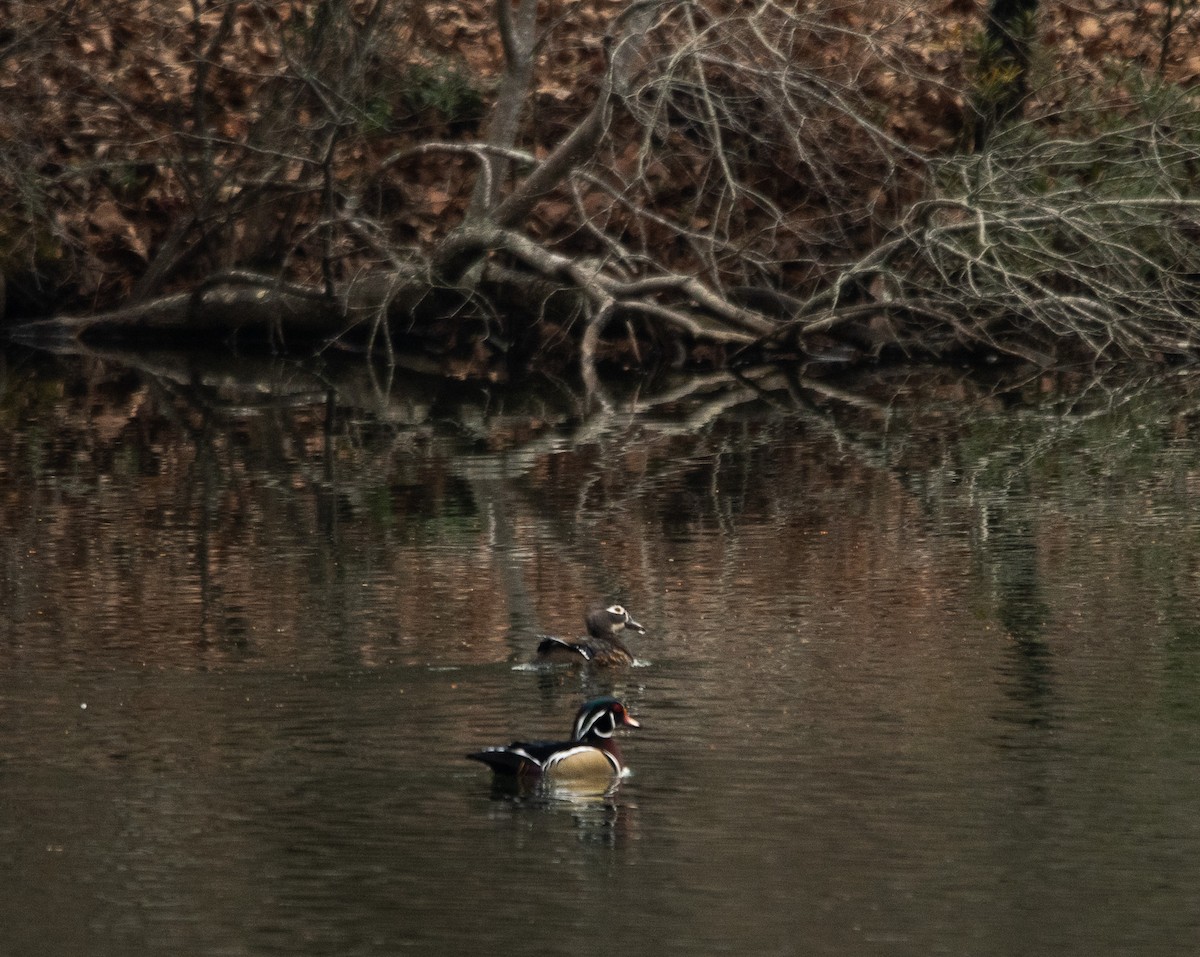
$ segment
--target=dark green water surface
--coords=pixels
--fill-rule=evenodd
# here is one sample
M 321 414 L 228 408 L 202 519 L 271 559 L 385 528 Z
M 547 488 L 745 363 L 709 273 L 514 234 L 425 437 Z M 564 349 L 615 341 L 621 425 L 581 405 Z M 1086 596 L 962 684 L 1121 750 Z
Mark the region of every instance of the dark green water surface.
M 1138 387 L 1101 387 L 1076 378 L 1029 377 L 999 388 L 944 374 L 833 382 L 764 371 L 739 379 L 629 385 L 589 413 L 564 388 L 482 389 L 277 365 L 185 368 L 169 357 L 135 363 L 11 354 L 0 360 L 0 955 L 184 955 L 617 954 L 630 955 L 1174 955 L 1195 952 L 1200 923 L 1200 383 L 1185 375 Z M 616 692 L 645 725 L 622 741 L 633 774 L 608 798 L 572 801 L 495 794 L 466 751 L 520 736 L 561 736 L 585 695 Z M 584 607 L 597 597 L 622 601 L 647 628 L 635 668 L 602 675 L 525 670 L 539 632 L 579 633 Z

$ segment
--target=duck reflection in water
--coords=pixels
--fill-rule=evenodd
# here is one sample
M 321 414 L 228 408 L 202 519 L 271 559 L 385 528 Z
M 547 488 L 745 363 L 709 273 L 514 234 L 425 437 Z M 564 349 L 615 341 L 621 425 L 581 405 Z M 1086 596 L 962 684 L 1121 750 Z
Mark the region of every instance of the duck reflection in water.
M 614 848 L 623 845 L 636 835 L 638 827 L 637 804 L 630 800 L 615 787 L 604 793 L 582 793 L 576 790 L 538 785 L 521 787 L 497 781 L 491 791 L 488 817 L 498 822 L 521 823 L 522 833 L 527 828 L 546 833 L 561 833 L 564 820 L 569 820 L 571 828 L 581 843 Z

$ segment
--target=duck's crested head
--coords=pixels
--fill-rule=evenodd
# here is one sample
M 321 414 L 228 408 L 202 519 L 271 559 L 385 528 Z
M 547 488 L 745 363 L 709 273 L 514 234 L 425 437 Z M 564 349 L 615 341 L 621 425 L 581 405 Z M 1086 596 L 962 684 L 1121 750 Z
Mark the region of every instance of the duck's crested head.
M 629 612 L 621 604 L 612 604 L 607 606 L 599 605 L 591 609 L 585 617 L 589 633 L 598 636 L 613 635 L 625 629 L 630 629 L 645 635 L 645 628 L 633 619 Z
M 640 728 L 641 724 L 630 715 L 624 704 L 613 696 L 603 696 L 588 701 L 583 704 L 576 715 L 572 735 L 573 740 L 581 742 L 598 738 L 609 739 L 618 727 Z

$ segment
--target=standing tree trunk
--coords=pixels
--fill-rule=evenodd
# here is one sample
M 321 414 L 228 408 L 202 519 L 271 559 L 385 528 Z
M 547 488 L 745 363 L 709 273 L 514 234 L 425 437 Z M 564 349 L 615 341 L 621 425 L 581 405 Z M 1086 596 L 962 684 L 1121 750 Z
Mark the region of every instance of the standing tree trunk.
M 521 0 L 515 12 L 509 0 L 497 0 L 495 7 L 505 60 L 505 64 L 495 106 L 487 125 L 484 138 L 488 145 L 505 149 L 511 148 L 516 141 L 522 115 L 528 99 L 533 76 L 538 6 L 537 0 Z M 483 159 L 468 213 L 468 219 L 477 220 L 485 216 L 495 204 L 511 162 L 502 155 L 490 155 Z

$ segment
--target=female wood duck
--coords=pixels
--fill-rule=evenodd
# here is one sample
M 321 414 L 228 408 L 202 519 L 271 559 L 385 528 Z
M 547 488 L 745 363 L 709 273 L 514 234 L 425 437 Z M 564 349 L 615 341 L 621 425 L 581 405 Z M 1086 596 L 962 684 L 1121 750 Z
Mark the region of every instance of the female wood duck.
M 584 638 L 566 639 L 549 636 L 542 636 L 537 649 L 536 661 L 543 663 L 576 663 L 588 662 L 601 666 L 633 664 L 634 656 L 618 637 L 621 631 L 629 628 L 645 635 L 644 627 L 632 619 L 628 611 L 620 605 L 615 604 L 610 606 L 595 606 L 584 616 L 589 636 Z
M 466 756 L 487 765 L 500 777 L 522 780 L 539 779 L 548 783 L 569 785 L 593 782 L 611 785 L 624 771 L 621 754 L 613 735 L 618 727 L 641 727 L 617 698 L 606 696 L 585 702 L 576 714 L 570 742 L 515 742 L 505 747 L 494 747 L 471 753 Z

